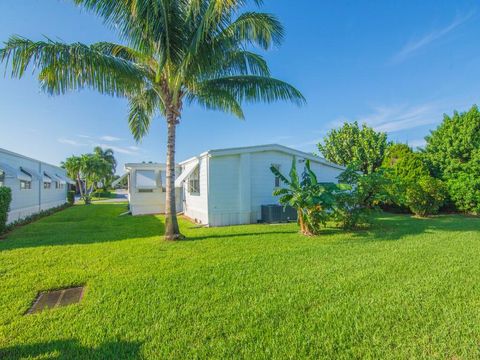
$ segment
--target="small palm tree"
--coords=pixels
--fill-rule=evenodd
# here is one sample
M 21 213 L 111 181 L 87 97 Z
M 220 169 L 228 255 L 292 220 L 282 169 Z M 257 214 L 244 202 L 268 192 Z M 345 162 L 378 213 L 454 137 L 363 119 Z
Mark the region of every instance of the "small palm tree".
M 0 62 L 11 63 L 13 77 L 22 77 L 30 65 L 39 70 L 39 79 L 42 88 L 50 94 L 62 94 L 68 91 L 87 87 L 95 89 L 104 94 L 127 97 L 130 109 L 128 120 L 134 138 L 138 141 L 147 134 L 153 118 L 158 114 L 167 120 L 166 186 L 166 239 L 181 239 L 176 216 L 174 183 L 176 128 L 180 122 L 183 106 L 196 103 L 206 108 L 224 111 L 243 119 L 242 102 L 289 100 L 301 105 L 305 100 L 298 90 L 286 83 L 271 77 L 266 61 L 259 55 L 251 51 L 252 46 L 267 49 L 280 44 L 283 38 L 283 27 L 275 17 L 269 14 L 252 11 L 241 13 L 240 8 L 247 4 L 245 0 L 73 0 L 78 4 L 102 17 L 107 24 L 119 31 L 127 46 L 105 42 L 88 45 L 78 43 L 67 44 L 50 40 L 36 42 L 13 35 L 0 51 Z M 257 5 L 262 0 L 254 0 Z

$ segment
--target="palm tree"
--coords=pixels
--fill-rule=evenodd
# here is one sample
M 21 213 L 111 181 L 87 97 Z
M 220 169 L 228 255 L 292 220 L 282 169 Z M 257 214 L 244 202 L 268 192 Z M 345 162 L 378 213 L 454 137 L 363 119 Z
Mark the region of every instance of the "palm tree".
M 273 15 L 253 11 L 241 13 L 241 7 L 246 6 L 247 0 L 74 0 L 75 3 L 101 16 L 107 24 L 118 31 L 127 45 L 100 42 L 89 46 L 79 43 L 67 44 L 48 39 L 36 42 L 13 35 L 0 51 L 0 62 L 11 63 L 13 77 L 21 78 L 30 65 L 39 70 L 39 80 L 42 88 L 50 94 L 62 94 L 68 91 L 87 87 L 95 89 L 104 94 L 127 97 L 129 102 L 128 122 L 134 138 L 138 141 L 147 134 L 153 118 L 160 114 L 167 121 L 166 183 L 166 215 L 165 238 L 171 240 L 181 238 L 176 216 L 174 178 L 176 128 L 180 121 L 183 105 L 196 103 L 208 108 L 227 112 L 244 119 L 241 103 L 248 102 L 287 100 L 301 105 L 306 101 L 301 93 L 289 84 L 271 77 L 267 64 L 263 57 L 249 49 L 256 47 L 267 50 L 283 41 L 283 27 Z M 253 0 L 258 6 L 262 0 Z
M 109 166 L 108 172 L 105 177 L 103 187 L 105 188 L 107 182 L 107 180 L 110 184 L 112 180 L 116 170 L 117 162 L 114 156 L 114 152 L 112 149 L 108 148 L 104 150 L 101 146 L 96 146 L 94 149 L 94 154 L 95 154 L 104 160 Z
M 84 194 L 83 193 L 83 187 L 80 173 L 81 173 L 82 164 L 82 160 L 81 157 L 75 156 L 71 155 L 73 156 L 68 157 L 65 161 L 61 163 L 61 166 L 67 171 L 67 175 L 72 179 L 76 179 L 79 192 L 80 192 L 80 195 L 83 199 Z

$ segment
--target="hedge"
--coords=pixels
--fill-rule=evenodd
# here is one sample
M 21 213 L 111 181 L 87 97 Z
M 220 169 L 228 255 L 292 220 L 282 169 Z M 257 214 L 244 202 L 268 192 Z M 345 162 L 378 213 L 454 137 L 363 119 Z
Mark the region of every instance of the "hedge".
M 11 189 L 7 187 L 0 187 L 0 234 L 4 232 L 6 228 L 7 219 L 11 201 L 12 200 Z

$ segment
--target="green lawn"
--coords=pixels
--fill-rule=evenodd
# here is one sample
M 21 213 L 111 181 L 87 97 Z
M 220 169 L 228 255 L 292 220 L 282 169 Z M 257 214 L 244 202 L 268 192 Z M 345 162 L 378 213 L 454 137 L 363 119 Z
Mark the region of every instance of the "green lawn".
M 0 243 L 0 358 L 146 358 L 174 359 L 191 358 L 265 358 L 412 358 L 471 359 L 480 357 L 480 219 L 457 216 L 448 216 L 425 220 L 402 216 L 385 215 L 377 219 L 371 231 L 345 233 L 328 228 L 323 236 L 309 238 L 298 235 L 296 225 L 256 225 L 221 228 L 198 228 L 183 220 L 180 225 L 190 241 L 162 242 L 163 221 L 161 217 L 147 216 L 139 217 L 117 216 L 126 210 L 123 204 L 100 204 L 88 206 L 76 206 L 14 231 Z M 39 291 L 82 284 L 88 286 L 82 303 L 31 315 L 24 315 Z

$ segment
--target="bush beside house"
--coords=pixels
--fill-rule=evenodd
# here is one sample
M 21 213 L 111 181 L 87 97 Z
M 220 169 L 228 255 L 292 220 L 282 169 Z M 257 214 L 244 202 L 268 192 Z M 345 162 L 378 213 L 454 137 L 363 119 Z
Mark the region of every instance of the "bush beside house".
M 3 187 L 0 187 L 0 234 L 4 232 L 6 230 L 9 208 L 10 210 L 10 204 L 12 199 L 11 190 L 10 188 L 1 186 Z

